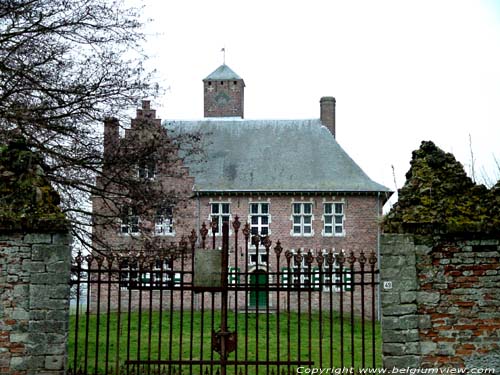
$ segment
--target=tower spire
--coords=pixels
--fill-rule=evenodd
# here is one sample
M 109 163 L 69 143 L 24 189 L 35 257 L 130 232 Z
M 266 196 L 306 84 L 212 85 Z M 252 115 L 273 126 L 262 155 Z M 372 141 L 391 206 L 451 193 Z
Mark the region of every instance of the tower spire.
M 221 50 L 221 51 L 223 54 L 223 65 L 225 65 L 225 48 L 224 46 Z

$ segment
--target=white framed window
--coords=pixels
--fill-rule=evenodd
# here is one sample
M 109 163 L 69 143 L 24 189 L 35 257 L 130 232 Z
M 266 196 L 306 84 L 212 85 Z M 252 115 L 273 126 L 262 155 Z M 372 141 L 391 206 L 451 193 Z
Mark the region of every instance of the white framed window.
M 258 235 L 265 236 L 270 234 L 269 226 L 270 218 L 269 203 L 265 202 L 265 203 L 258 202 L 256 203 L 249 203 L 249 219 L 251 231 L 251 235 Z
M 143 161 L 138 164 L 137 172 L 137 176 L 141 179 L 154 179 L 156 174 L 156 163 L 153 161 Z
M 157 260 L 154 265 L 153 269 L 139 270 L 137 262 L 127 262 L 120 265 L 120 284 L 123 288 L 132 289 L 155 289 L 169 287 L 179 287 L 181 284 L 181 273 L 173 271 L 173 260 L 163 260 L 163 266 L 161 261 Z
M 343 269 L 340 269 L 340 265 L 335 261 L 331 266 L 327 260 L 327 253 L 323 252 L 324 257 L 325 255 L 325 260 L 323 264 L 323 272 L 322 276 L 323 280 L 323 291 L 328 292 L 333 288 L 332 291 L 336 292 L 345 291 L 352 291 L 351 278 L 351 274 L 350 269 L 344 266 Z
M 321 286 L 324 292 L 332 291 L 336 292 L 345 291 L 352 291 L 351 276 L 351 272 L 349 268 L 345 267 L 341 270 L 339 264 L 335 262 L 331 265 L 326 261 L 327 251 L 322 251 L 325 258 L 321 269 L 317 266 L 315 261 L 311 264 L 310 269 L 305 259 L 306 253 L 302 253 L 302 259 L 300 264 L 296 262 L 295 257 L 296 251 L 292 250 L 293 256 L 291 260 L 290 268 L 286 267 L 282 267 L 282 283 L 287 285 L 290 281 L 294 285 L 301 288 L 311 288 L 319 290 Z
M 222 202 L 210 202 L 211 207 L 210 222 L 217 221 L 217 227 L 216 234 L 220 235 L 222 232 L 222 226 L 224 222 L 230 223 L 230 203 Z M 210 230 L 209 234 L 212 232 Z
M 161 236 L 164 235 L 171 236 L 175 235 L 174 229 L 173 212 L 173 206 L 167 206 L 165 207 L 161 207 L 157 209 L 155 219 L 155 235 Z
M 121 221 L 120 232 L 126 235 L 135 234 L 139 233 L 139 217 L 135 208 L 130 206 L 124 206 L 121 211 L 121 215 L 120 217 Z
M 292 227 L 291 236 L 313 236 L 314 232 L 312 227 L 313 217 L 312 211 L 313 203 L 311 202 L 305 202 L 297 203 L 293 202 L 292 205 Z
M 229 285 L 233 285 L 240 284 L 240 268 L 230 267 L 228 267 L 228 283 Z
M 323 229 L 322 236 L 345 236 L 345 228 L 344 224 L 345 220 L 344 209 L 344 203 L 336 202 L 328 202 L 323 204 Z
M 297 252 L 295 250 L 291 250 L 294 256 L 291 259 L 290 270 L 286 267 L 282 267 L 282 283 L 287 285 L 290 281 L 294 286 L 302 288 L 308 288 L 312 287 L 315 289 L 319 289 L 320 272 L 318 267 L 314 265 L 314 261 L 309 267 L 306 260 L 307 253 L 302 251 L 301 252 L 302 258 L 299 264 L 296 260 L 296 256 Z
M 267 252 L 266 254 L 264 249 L 264 252 L 259 251 L 259 254 L 255 253 L 249 253 L 248 256 L 248 264 L 251 266 L 263 265 L 267 265 L 268 261 L 268 257 Z

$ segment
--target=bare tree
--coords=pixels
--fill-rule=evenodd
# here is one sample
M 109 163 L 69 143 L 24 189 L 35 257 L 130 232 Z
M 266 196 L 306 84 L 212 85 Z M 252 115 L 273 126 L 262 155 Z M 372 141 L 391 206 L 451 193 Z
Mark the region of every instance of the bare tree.
M 92 246 L 89 237 L 91 218 L 90 196 L 108 195 L 111 183 L 120 201 L 140 202 L 141 210 L 147 210 L 144 197 L 153 197 L 153 185 L 132 179 L 131 173 L 121 173 L 130 169 L 130 165 L 145 162 L 152 157 L 161 157 L 164 152 L 178 156 L 179 143 L 171 139 L 167 143 L 151 142 L 134 146 L 134 156 L 129 152 L 131 146 L 123 142 L 115 147 L 116 152 L 107 158 L 108 167 L 103 168 L 103 150 L 102 121 L 109 116 L 124 121 L 126 112 L 143 98 L 153 97 L 159 93 L 159 87 L 152 82 L 152 72 L 146 72 L 143 65 L 145 58 L 140 46 L 145 37 L 141 30 L 140 9 L 127 7 L 121 0 L 3 0 L 0 4 L 0 142 L 5 144 L 17 137 L 21 137 L 31 150 L 44 156 L 46 176 L 60 194 L 64 211 L 71 220 L 73 233 L 84 245 Z M 179 157 L 168 159 L 177 164 Z M 164 140 L 165 134 L 156 138 Z M 95 186 L 96 179 L 102 183 Z

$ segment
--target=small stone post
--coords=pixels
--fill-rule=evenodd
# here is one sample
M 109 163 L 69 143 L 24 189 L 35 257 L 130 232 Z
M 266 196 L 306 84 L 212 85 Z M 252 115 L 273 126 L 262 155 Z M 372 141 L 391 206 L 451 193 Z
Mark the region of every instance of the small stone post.
M 381 298 L 383 353 L 383 366 L 390 369 L 411 367 L 416 368 L 420 366 L 419 317 L 417 313 L 417 279 L 415 249 L 412 235 L 395 234 L 381 236 L 381 262 L 380 266 L 381 278 Z

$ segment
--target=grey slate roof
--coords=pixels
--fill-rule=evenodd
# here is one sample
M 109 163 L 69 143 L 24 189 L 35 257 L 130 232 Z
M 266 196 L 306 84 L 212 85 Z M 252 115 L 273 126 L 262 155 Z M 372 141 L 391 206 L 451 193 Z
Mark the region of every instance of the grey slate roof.
M 203 80 L 240 80 L 241 78 L 231 69 L 226 65 L 224 64 L 220 66 L 214 71 Z
M 201 132 L 204 163 L 200 163 L 186 157 L 185 164 L 195 178 L 195 190 L 202 192 L 258 192 L 262 191 L 289 192 L 293 191 L 310 192 L 318 191 L 325 192 L 389 192 L 387 188 L 372 181 L 339 145 L 326 127 L 322 126 L 319 120 L 247 120 L 236 118 L 215 118 L 195 121 L 165 121 L 164 126 L 175 134 Z

